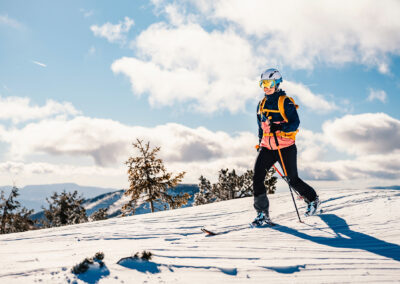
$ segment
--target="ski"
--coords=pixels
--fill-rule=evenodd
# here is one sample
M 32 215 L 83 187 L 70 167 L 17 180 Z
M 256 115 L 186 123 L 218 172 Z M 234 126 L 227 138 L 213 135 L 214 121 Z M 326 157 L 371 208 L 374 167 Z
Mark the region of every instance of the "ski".
M 251 223 L 249 224 L 251 228 L 265 228 L 277 226 L 278 224 L 271 222 L 270 223 L 266 223 L 264 224 L 258 225 Z
M 231 232 L 240 231 L 245 229 L 249 229 L 247 225 L 240 225 L 236 226 L 226 227 L 218 229 L 218 231 L 211 231 L 207 229 L 204 227 L 201 228 L 201 231 L 207 235 L 205 236 L 212 236 L 226 234 Z
M 218 233 L 213 232 L 208 230 L 205 228 L 201 228 L 201 231 L 208 235 L 209 236 L 214 236 L 218 234 Z

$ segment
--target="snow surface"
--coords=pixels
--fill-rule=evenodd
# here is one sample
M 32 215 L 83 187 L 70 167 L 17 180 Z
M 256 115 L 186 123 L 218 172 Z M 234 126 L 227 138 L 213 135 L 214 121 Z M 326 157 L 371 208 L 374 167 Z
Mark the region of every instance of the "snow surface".
M 368 190 L 327 190 L 319 192 L 325 214 L 306 218 L 304 223 L 298 222 L 290 194 L 286 192 L 270 195 L 271 217 L 279 226 L 268 228 L 251 229 L 248 224 L 255 216 L 251 198 L 240 199 L 193 207 L 82 224 L 6 235 L 0 235 L 0 283 L 192 283 L 373 283 L 400 282 L 400 190 Z M 97 251 L 105 252 L 104 267 L 100 268 L 92 267 L 84 274 L 77 276 L 71 273 L 71 268 L 87 257 L 93 257 Z M 153 252 L 153 259 L 148 262 L 134 260 L 131 256 L 144 250 Z M 204 226 L 209 230 L 221 233 L 215 236 L 207 236 L 199 230 Z M 306 209 L 301 201 L 297 200 L 301 213 Z

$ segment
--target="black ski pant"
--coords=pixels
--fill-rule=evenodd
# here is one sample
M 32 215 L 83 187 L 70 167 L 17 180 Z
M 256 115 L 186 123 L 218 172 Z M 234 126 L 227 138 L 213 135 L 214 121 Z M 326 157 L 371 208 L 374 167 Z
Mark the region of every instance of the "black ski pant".
M 278 150 L 270 150 L 264 147 L 261 147 L 255 163 L 253 180 L 254 200 L 254 207 L 259 212 L 263 211 L 268 213 L 269 203 L 266 193 L 264 182 L 267 171 L 278 161 L 282 166 Z M 317 195 L 314 189 L 298 177 L 297 164 L 297 148 L 295 144 L 294 145 L 281 149 L 282 158 L 285 165 L 290 186 L 302 196 L 306 202 L 310 202 L 316 199 Z

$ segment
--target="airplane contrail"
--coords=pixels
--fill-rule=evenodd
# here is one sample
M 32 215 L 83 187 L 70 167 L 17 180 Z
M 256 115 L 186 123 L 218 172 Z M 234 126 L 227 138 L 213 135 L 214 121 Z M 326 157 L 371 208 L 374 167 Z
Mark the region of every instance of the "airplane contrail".
M 32 60 L 33 63 L 42 67 L 47 67 L 47 65 L 43 63 L 36 61 Z

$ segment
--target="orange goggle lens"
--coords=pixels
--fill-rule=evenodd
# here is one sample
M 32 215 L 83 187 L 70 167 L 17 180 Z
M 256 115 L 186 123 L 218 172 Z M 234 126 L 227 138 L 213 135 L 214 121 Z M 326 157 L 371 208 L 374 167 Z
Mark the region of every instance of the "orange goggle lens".
M 260 80 L 260 87 L 263 88 L 273 88 L 276 84 L 275 80 L 271 80 L 267 79 L 269 80 Z

